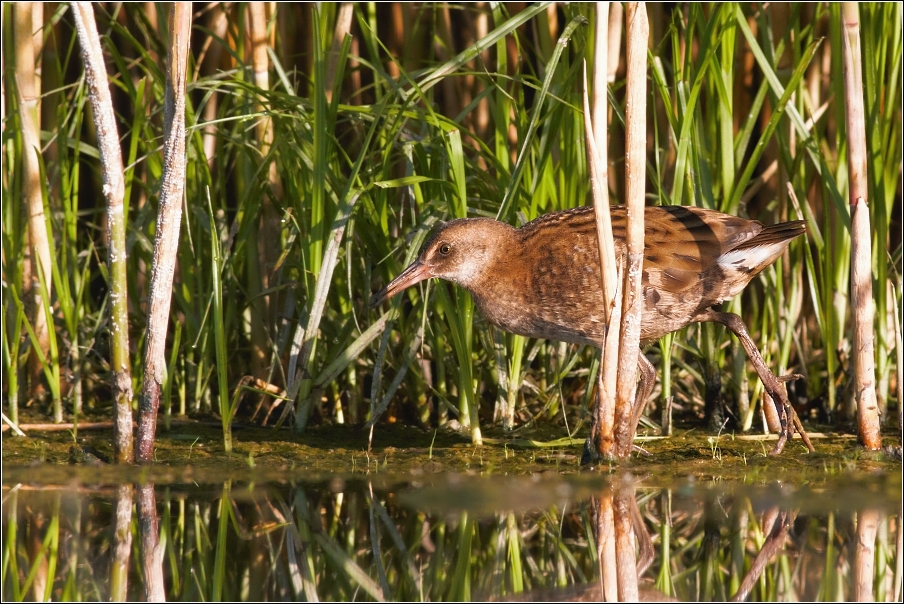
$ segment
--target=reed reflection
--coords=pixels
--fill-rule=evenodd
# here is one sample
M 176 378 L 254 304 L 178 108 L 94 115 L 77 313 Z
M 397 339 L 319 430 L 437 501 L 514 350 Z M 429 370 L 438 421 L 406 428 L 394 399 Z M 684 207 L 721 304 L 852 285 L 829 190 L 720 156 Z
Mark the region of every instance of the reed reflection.
M 546 600 L 553 601 L 853 599 L 900 600 L 900 490 L 869 487 L 838 498 L 793 488 L 757 487 L 687 481 L 660 487 L 642 479 L 552 475 L 540 477 L 475 477 L 439 475 L 414 479 L 353 478 L 259 486 L 242 483 L 47 487 L 5 484 L 3 500 L 4 600 L 124 600 L 128 599 L 247 600 Z

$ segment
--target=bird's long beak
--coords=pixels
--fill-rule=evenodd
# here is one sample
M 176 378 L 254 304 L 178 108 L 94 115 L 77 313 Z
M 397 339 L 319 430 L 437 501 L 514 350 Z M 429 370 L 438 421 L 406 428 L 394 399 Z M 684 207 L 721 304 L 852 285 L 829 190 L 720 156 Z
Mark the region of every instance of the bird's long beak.
M 432 277 L 430 267 L 419 260 L 416 260 L 397 277 L 382 290 L 371 297 L 369 305 L 371 309 L 375 308 L 380 305 L 383 301 L 392 297 L 401 291 L 426 279 Z

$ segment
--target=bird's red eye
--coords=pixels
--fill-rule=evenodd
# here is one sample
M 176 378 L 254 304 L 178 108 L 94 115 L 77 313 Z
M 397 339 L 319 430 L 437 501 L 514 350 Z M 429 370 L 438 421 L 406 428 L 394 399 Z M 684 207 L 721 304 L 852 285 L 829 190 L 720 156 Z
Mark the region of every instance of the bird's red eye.
M 439 247 L 439 252 L 443 255 L 447 255 L 451 253 L 451 245 L 448 243 L 442 243 Z

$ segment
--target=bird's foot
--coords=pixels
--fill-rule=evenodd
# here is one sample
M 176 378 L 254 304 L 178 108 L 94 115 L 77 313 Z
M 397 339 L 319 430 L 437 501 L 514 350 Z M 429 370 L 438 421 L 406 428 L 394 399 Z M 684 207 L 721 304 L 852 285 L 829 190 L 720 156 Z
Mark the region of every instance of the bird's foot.
M 782 452 L 787 442 L 792 438 L 795 431 L 799 434 L 804 444 L 810 453 L 815 452 L 815 448 L 812 444 L 807 434 L 797 413 L 786 397 L 778 396 L 769 393 L 775 403 L 778 411 L 781 426 L 778 440 L 774 448 L 770 451 L 770 455 L 777 455 Z M 775 378 L 781 382 L 786 382 L 803 376 L 797 375 L 789 375 Z
M 787 422 L 783 418 L 778 440 L 769 454 L 775 456 L 781 454 L 785 445 L 790 438 Z
M 580 462 L 580 467 L 591 467 L 596 465 L 603 460 L 603 455 L 598 450 L 594 442 L 592 437 L 588 437 L 585 442 Z

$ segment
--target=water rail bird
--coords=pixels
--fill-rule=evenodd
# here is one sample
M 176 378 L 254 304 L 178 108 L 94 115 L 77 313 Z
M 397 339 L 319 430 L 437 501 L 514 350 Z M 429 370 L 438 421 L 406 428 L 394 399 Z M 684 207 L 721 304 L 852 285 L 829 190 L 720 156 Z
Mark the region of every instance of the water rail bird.
M 605 329 L 596 224 L 592 205 L 543 215 L 519 228 L 488 218 L 455 219 L 441 225 L 424 245 L 417 259 L 370 300 L 371 309 L 408 287 L 432 277 L 448 280 L 468 290 L 483 316 L 496 327 L 515 334 L 600 347 Z M 738 314 L 719 312 L 713 307 L 737 295 L 756 275 L 775 261 L 795 238 L 807 231 L 803 220 L 766 226 L 759 222 L 701 208 L 681 206 L 652 206 L 644 208 L 645 243 L 642 282 L 641 346 L 694 322 L 717 322 L 736 334 L 780 414 L 782 429 L 773 453 L 779 453 L 796 429 L 810 451 L 814 450 L 788 399 L 781 379 L 772 374 Z M 655 370 L 639 350 L 640 381 L 633 409 L 638 419 L 655 379 Z M 613 206 L 610 210 L 616 255 L 624 257 L 627 220 L 625 207 Z

